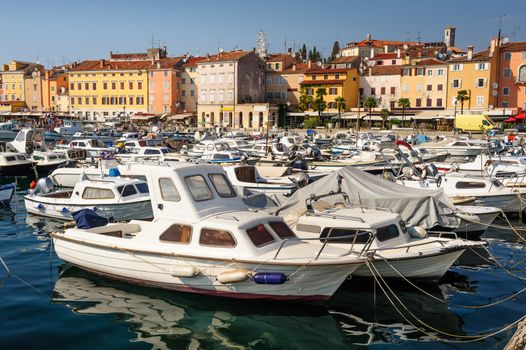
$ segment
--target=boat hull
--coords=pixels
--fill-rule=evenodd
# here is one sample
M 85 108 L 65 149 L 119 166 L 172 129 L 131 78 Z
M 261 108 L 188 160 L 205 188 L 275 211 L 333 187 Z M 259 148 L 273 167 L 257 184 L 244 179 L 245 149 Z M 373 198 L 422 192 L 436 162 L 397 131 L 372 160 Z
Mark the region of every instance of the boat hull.
M 33 163 L 22 163 L 24 164 L 20 164 L 10 165 L 0 166 L 0 175 L 3 176 L 27 176 L 34 175 Z
M 28 195 L 24 199 L 27 212 L 32 214 L 64 220 L 73 220 L 71 213 L 83 209 L 92 209 L 96 208 L 96 213 L 107 218 L 112 218 L 116 221 L 127 221 L 135 219 L 152 219 L 153 213 L 150 200 L 139 201 L 135 202 L 112 204 L 72 204 L 66 201 L 61 202 L 57 201 L 45 201 L 45 197 L 32 197 Z
M 434 281 L 439 281 L 455 261 L 464 253 L 465 249 L 458 249 L 454 250 L 447 250 L 441 253 L 435 254 L 428 257 L 421 257 L 423 256 L 395 259 L 386 259 L 392 266 L 380 258 L 372 263 L 382 277 L 387 278 L 401 278 L 397 271 L 404 277 L 414 279 L 420 279 Z M 365 264 L 356 270 L 353 274 L 354 276 L 373 277 L 369 268 Z
M 245 262 L 232 260 L 224 260 L 201 258 L 184 258 L 174 254 L 164 255 L 147 252 L 132 251 L 128 252 L 121 248 L 104 247 L 62 237 L 54 233 L 53 237 L 56 254 L 62 259 L 80 268 L 101 275 L 135 284 L 177 291 L 242 299 L 292 300 L 299 301 L 324 301 L 330 298 L 347 277 L 359 267 L 361 263 L 351 264 L 303 265 L 271 265 L 264 262 Z M 258 284 L 249 278 L 242 281 L 223 284 L 217 281 L 217 275 L 234 269 L 244 269 L 248 271 L 267 272 L 280 272 L 290 277 L 284 284 Z M 178 277 L 171 274 L 170 268 L 182 265 L 193 266 L 200 272 L 196 275 L 191 277 Z
M 7 205 L 9 204 L 13 196 L 16 189 L 16 184 L 14 183 L 10 183 L 12 184 L 0 185 L 0 204 Z

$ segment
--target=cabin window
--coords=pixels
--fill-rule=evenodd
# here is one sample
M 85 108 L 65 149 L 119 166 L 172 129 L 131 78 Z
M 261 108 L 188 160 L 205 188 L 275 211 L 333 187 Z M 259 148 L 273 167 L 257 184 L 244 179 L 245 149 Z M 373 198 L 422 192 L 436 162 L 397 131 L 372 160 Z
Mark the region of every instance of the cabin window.
M 21 161 L 26 160 L 26 157 L 23 155 L 18 155 L 17 154 L 16 159 Z
M 208 229 L 205 228 L 201 230 L 199 242 L 201 245 L 221 247 L 236 247 L 236 242 L 234 238 L 230 232 L 223 230 L 212 229 Z
M 8 161 L 14 161 L 16 160 L 16 156 L 7 156 L 6 159 Z
M 146 145 L 146 141 L 141 140 L 139 141 L 138 142 L 139 146 L 141 147 L 145 147 Z
M 267 229 L 264 224 L 260 224 L 255 227 L 246 230 L 247 234 L 252 242 L 256 247 L 260 247 L 267 244 L 275 241 L 273 237 Z
M 350 244 L 348 243 L 365 244 L 369 239 L 370 235 L 365 233 L 367 231 L 362 231 L 355 229 L 337 228 L 333 228 L 327 227 L 323 229 L 323 230 L 320 236 L 320 242 L 325 242 L 325 239 L 328 237 L 327 241 L 334 243 L 341 243 Z M 342 239 L 332 240 L 330 238 L 338 238 L 340 237 L 347 237 Z
M 160 178 L 159 181 L 159 186 L 161 194 L 162 199 L 166 201 L 179 202 L 181 198 L 179 193 L 176 188 L 174 183 L 173 182 L 170 178 Z
M 395 238 L 399 236 L 399 230 L 397 226 L 397 225 L 392 224 L 387 226 L 377 228 L 377 239 L 381 242 Z
M 33 160 L 37 161 L 42 160 L 44 160 L 44 157 L 42 156 L 37 155 L 33 155 Z
M 148 149 L 144 151 L 144 154 L 158 154 L 161 153 L 157 150 L 152 149 Z
M 137 189 L 140 193 L 149 193 L 149 189 L 147 183 L 139 183 L 135 185 Z
M 117 188 L 119 194 L 120 192 L 121 196 L 125 197 L 137 194 L 137 191 L 133 185 L 124 185 L 126 186 L 121 186 Z
M 209 174 L 208 176 L 214 187 L 220 197 L 236 197 L 236 194 L 233 188 L 227 178 L 222 174 Z
M 202 175 L 194 175 L 185 178 L 184 180 L 187 186 L 190 191 L 192 196 L 195 201 L 204 201 L 209 200 L 215 198 L 211 190 L 206 181 Z
M 275 231 L 278 236 L 283 239 L 292 238 L 296 237 L 294 233 L 287 224 L 286 224 L 282 222 L 270 222 L 269 224 L 271 228 Z
M 455 187 L 458 189 L 480 188 L 484 188 L 486 186 L 484 182 L 478 182 L 470 181 L 472 182 L 466 181 L 460 181 L 456 183 Z
M 110 189 L 99 188 L 91 187 L 86 187 L 83 192 L 82 197 L 84 199 L 111 199 L 115 198 L 114 192 Z
M 160 239 L 161 241 L 173 243 L 188 244 L 191 238 L 192 228 L 189 226 L 185 225 L 173 224 L 166 230 L 161 234 Z

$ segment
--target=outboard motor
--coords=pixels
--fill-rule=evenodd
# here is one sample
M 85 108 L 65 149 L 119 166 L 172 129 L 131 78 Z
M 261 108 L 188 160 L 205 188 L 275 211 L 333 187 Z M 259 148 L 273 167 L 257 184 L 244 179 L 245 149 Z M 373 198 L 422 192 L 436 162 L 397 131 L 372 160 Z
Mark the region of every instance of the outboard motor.
M 35 192 L 39 192 L 44 194 L 48 193 L 52 191 L 54 186 L 52 179 L 48 177 L 43 177 L 45 178 L 40 178 L 37 183 L 35 190 Z
M 305 159 L 298 159 L 294 161 L 292 165 L 292 169 L 294 169 L 306 171 L 308 170 L 308 165 Z

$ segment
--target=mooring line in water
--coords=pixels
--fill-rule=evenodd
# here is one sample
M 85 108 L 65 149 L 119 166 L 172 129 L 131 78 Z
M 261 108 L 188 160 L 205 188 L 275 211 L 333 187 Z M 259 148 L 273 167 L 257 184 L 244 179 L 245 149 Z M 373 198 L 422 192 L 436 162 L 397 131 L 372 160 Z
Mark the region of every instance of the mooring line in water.
M 487 247 L 483 246 L 482 247 L 489 255 L 494 261 L 491 261 L 487 259 L 474 250 L 472 250 L 472 252 L 479 256 L 482 259 L 490 263 L 490 264 L 494 264 L 498 267 L 502 269 L 507 273 L 512 276 L 520 280 L 525 281 L 526 281 L 526 277 L 520 276 L 512 272 L 507 268 L 498 262 L 498 259 L 489 251 Z
M 468 305 L 454 304 L 448 303 L 449 306 L 471 309 L 480 309 L 489 307 L 497 305 L 507 301 L 526 291 L 526 287 L 519 291 L 512 294 L 503 299 L 498 300 L 492 303 L 481 305 Z M 420 287 L 404 276 L 387 260 L 383 256 L 377 255 L 386 263 L 406 282 L 416 289 L 420 291 L 429 297 L 439 302 L 446 304 L 448 302 L 441 299 L 431 294 Z
M 45 297 L 49 299 L 51 297 L 50 296 L 46 294 L 23 279 L 12 272 L 4 261 L 2 257 L 0 257 L 0 261 L 4 268 L 8 274 L 8 275 L 13 277 L 19 281 L 20 282 L 29 287 L 38 293 Z
M 462 220 L 464 220 L 472 223 L 485 225 L 488 227 L 504 230 L 510 230 L 514 232 L 520 239 L 521 241 L 526 243 L 526 238 L 517 231 L 521 231 L 526 232 L 526 228 L 518 228 L 514 227 L 502 209 L 501 208 L 500 213 L 503 216 L 498 216 L 505 220 L 508 225 L 508 226 L 497 225 L 492 222 L 486 222 L 479 220 L 472 220 L 466 217 L 462 217 Z
M 515 327 L 517 324 L 526 319 L 526 315 L 510 324 L 501 328 L 494 332 L 470 336 L 468 335 L 461 335 L 445 332 L 433 327 L 422 320 L 412 313 L 398 297 L 381 276 L 375 266 L 367 258 L 363 261 L 369 269 L 374 279 L 376 280 L 382 291 L 391 304 L 404 320 L 416 329 L 424 334 L 437 340 L 438 341 L 452 343 L 466 343 L 477 342 L 494 336 Z M 444 335 L 454 338 L 458 338 L 461 340 L 453 340 L 441 338 L 416 325 L 408 319 L 408 318 L 396 305 L 387 292 L 385 288 L 389 290 L 392 295 L 405 310 L 410 315 L 418 322 L 422 325 L 435 332 Z M 373 270 L 374 267 L 379 276 L 377 276 Z M 383 286 L 380 282 L 380 279 L 384 284 Z

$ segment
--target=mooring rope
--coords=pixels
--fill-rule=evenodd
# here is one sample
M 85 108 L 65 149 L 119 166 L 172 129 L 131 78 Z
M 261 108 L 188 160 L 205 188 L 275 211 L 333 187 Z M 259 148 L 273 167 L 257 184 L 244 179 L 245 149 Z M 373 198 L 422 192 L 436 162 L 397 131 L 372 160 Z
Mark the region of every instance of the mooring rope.
M 14 273 L 9 268 L 5 262 L 2 257 L 0 257 L 0 261 L 6 271 L 8 275 L 13 277 L 23 284 L 29 287 L 41 295 L 48 299 L 50 298 L 50 296 L 45 294 L 45 293 L 40 290 Z
M 382 291 L 391 304 L 404 320 L 416 329 L 432 338 L 442 342 L 455 343 L 464 343 L 477 342 L 499 334 L 516 326 L 520 322 L 526 318 L 526 316 L 524 316 L 510 324 L 501 328 L 494 332 L 470 336 L 468 335 L 464 335 L 454 334 L 440 330 L 430 325 L 412 313 L 398 297 L 385 281 L 380 274 L 377 275 L 373 269 L 378 273 L 374 265 L 367 259 L 363 260 L 369 269 L 373 277 L 380 287 Z M 419 323 L 422 325 L 435 332 L 449 337 L 461 339 L 462 340 L 456 340 L 444 339 L 428 332 L 424 329 L 416 325 L 408 319 L 408 318 L 396 305 L 387 292 L 386 288 L 390 291 L 393 297 L 397 300 L 401 307 Z M 379 282 L 380 280 L 384 283 L 383 284 Z

